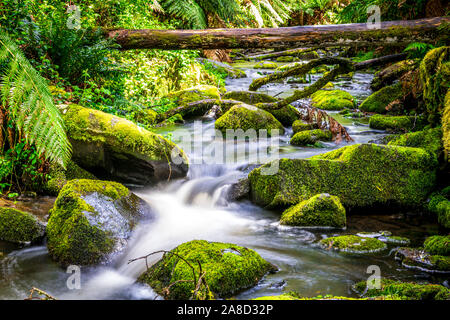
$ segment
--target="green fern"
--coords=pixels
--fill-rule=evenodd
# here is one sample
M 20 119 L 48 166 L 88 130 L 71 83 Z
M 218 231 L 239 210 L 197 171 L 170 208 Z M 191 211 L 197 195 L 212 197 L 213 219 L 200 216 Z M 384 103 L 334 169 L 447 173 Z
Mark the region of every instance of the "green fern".
M 414 43 L 410 43 L 404 50 L 404 52 L 408 53 L 408 58 L 413 59 L 420 59 L 424 58 L 427 52 L 435 48 L 432 44 L 416 42 Z
M 13 41 L 4 30 L 0 30 L 0 101 L 2 106 L 7 109 L 10 120 L 15 124 L 18 131 L 21 132 L 27 141 L 35 145 L 38 152 L 50 161 L 60 163 L 64 168 L 71 155 L 71 147 L 66 135 L 64 123 L 59 111 L 53 102 L 51 94 L 45 81 L 33 67 Z

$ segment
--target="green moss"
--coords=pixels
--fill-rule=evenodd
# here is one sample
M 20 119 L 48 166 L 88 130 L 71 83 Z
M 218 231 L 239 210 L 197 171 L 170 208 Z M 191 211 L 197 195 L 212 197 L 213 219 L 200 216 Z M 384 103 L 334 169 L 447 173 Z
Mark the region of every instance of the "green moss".
M 399 136 L 390 141 L 387 145 L 393 145 L 409 147 L 422 148 L 432 153 L 438 157 L 443 147 L 442 144 L 442 132 L 441 128 L 437 127 L 438 128 L 428 129 L 412 133 L 407 133 Z
M 0 240 L 17 243 L 28 242 L 33 242 L 43 237 L 45 228 L 42 223 L 37 220 L 37 218 L 30 214 L 11 208 L 0 207 Z
M 218 119 L 215 121 L 215 128 L 221 131 L 225 137 L 227 129 L 238 130 L 236 129 L 241 129 L 245 131 L 252 129 L 256 130 L 256 135 L 260 134 L 259 130 L 267 130 L 268 136 L 272 135 L 272 130 L 279 130 L 280 134 L 284 133 L 284 129 L 282 125 L 273 115 L 268 112 L 250 105 L 242 104 L 234 106 Z
M 301 116 L 300 112 L 294 107 L 292 105 L 288 105 L 278 109 L 269 111 L 281 124 L 287 127 L 292 125 L 294 121 L 298 120 Z
M 179 255 L 183 260 L 176 256 L 169 253 L 164 256 L 146 272 L 139 277 L 138 281 L 149 284 L 157 292 L 164 295 L 163 289 L 176 281 L 187 281 L 179 282 L 172 286 L 165 297 L 169 299 L 189 299 L 196 285 L 189 281 L 194 279 L 193 271 L 184 260 L 188 262 L 194 269 L 196 279 L 199 278 L 199 263 L 202 271 L 206 272 L 205 278 L 212 296 L 208 296 L 208 292 L 204 292 L 206 298 L 225 298 L 245 289 L 254 286 L 268 272 L 275 268 L 262 258 L 255 251 L 229 243 L 208 242 L 203 240 L 194 240 L 180 245 L 171 251 Z
M 381 130 L 387 130 L 391 132 L 407 132 L 416 129 L 416 130 L 422 128 L 422 122 L 420 118 L 416 118 L 412 116 L 392 116 L 378 115 L 379 114 L 370 117 L 369 124 L 370 128 Z
M 295 76 L 288 78 L 287 83 L 290 84 L 305 84 L 310 82 L 306 79 L 306 75 L 301 75 L 299 76 Z
M 381 289 L 371 288 L 366 291 L 367 282 L 363 281 L 356 284 L 354 286 L 355 291 L 366 297 L 372 297 L 388 295 L 395 295 L 409 299 L 416 300 L 445 300 L 450 298 L 450 291 L 442 285 L 428 284 L 419 284 L 411 282 L 402 282 L 383 278 L 381 281 Z
M 291 145 L 300 146 L 314 145 L 316 142 L 321 141 L 331 141 L 332 137 L 331 131 L 327 130 L 316 129 L 314 130 L 309 130 L 297 132 L 291 139 L 290 142 Z
M 208 85 L 200 85 L 195 87 L 183 90 L 172 92 L 166 96 L 168 99 L 173 100 L 179 105 L 185 105 L 189 103 L 206 99 L 220 99 L 220 93 L 217 87 Z
M 230 99 L 240 101 L 247 104 L 254 105 L 258 103 L 266 103 L 273 102 L 277 101 L 277 99 L 271 96 L 264 93 L 252 91 L 230 91 L 224 94 L 223 99 Z
M 450 89 L 446 93 L 444 107 L 442 118 L 443 144 L 445 152 L 445 157 L 448 162 L 450 162 Z
M 428 52 L 420 64 L 420 76 L 423 88 L 423 98 L 428 115 L 428 119 L 431 124 L 438 124 L 441 117 L 441 113 L 444 109 L 444 98 L 450 85 L 450 47 L 448 46 L 434 49 Z
M 293 122 L 292 127 L 294 134 L 302 131 L 318 129 L 318 128 L 317 124 L 313 123 L 305 123 L 305 122 L 301 120 L 297 120 Z
M 389 236 L 385 238 L 386 242 L 394 244 L 406 245 L 410 244 L 410 240 L 409 239 L 405 237 L 395 236 Z
M 387 113 L 386 107 L 392 102 L 403 97 L 402 89 L 400 84 L 396 84 L 391 86 L 386 87 L 374 93 L 364 100 L 362 104 L 360 105 L 359 109 L 366 112 L 373 112 L 383 114 Z
M 345 91 L 341 90 L 330 90 L 332 91 L 324 90 L 320 90 L 311 95 L 312 102 L 312 106 L 320 109 L 327 110 L 340 110 L 348 108 L 350 109 L 354 108 L 354 99 L 351 94 Z
M 417 61 L 413 60 L 406 60 L 395 63 L 379 72 L 376 73 L 374 79 L 372 80 L 371 87 L 372 90 L 380 90 L 384 85 L 389 85 L 393 82 L 398 79 L 404 74 L 414 69 L 417 65 Z
M 424 243 L 424 250 L 433 255 L 438 255 L 449 256 L 450 254 L 450 235 L 446 235 L 448 236 L 432 236 L 427 238 Z
M 327 249 L 332 249 L 344 252 L 353 253 L 373 253 L 381 251 L 387 248 L 386 244 L 379 240 L 375 238 L 366 238 L 360 237 L 353 235 L 348 235 L 344 236 L 340 236 L 323 239 L 319 242 L 321 246 Z
M 147 126 L 151 126 L 155 124 L 157 122 L 158 114 L 157 112 L 151 109 L 145 109 L 136 113 L 135 118 L 136 121 L 142 124 Z
M 443 226 L 450 229 L 450 202 L 447 198 L 442 195 L 438 193 L 436 193 L 432 195 L 428 204 L 428 210 L 436 214 L 438 218 L 438 222 Z
M 275 69 L 279 66 L 276 63 L 267 61 L 262 61 L 256 64 L 255 64 L 253 68 L 256 69 Z
M 338 197 L 332 196 L 328 194 L 319 194 L 292 207 L 284 211 L 280 220 L 280 224 L 295 226 L 327 227 L 344 228 L 346 224 L 346 216 L 345 209 L 342 205 Z
M 431 262 L 437 271 L 450 272 L 450 257 L 448 256 L 433 255 L 429 257 L 430 262 Z
M 282 56 L 280 57 L 279 57 L 275 60 L 278 62 L 293 62 L 295 58 L 292 56 Z
M 390 206 L 394 203 L 408 208 L 421 206 L 434 186 L 436 178 L 436 172 L 437 162 L 434 156 L 422 149 L 414 148 L 368 144 L 357 144 L 339 149 L 307 159 L 282 159 L 277 163 L 269 163 L 250 172 L 249 177 L 251 188 L 251 197 L 254 202 L 261 205 L 272 207 L 293 205 L 321 193 L 328 193 L 339 197 L 343 205 L 347 208 L 380 205 Z M 271 175 L 264 175 L 260 172 L 265 168 L 278 165 L 278 173 Z
M 53 209 L 51 209 L 47 229 L 48 242 L 47 245 L 49 253 L 52 257 L 63 265 L 73 264 L 86 265 L 95 264 L 99 262 L 108 254 L 112 251 L 115 244 L 115 240 L 111 236 L 110 232 L 103 230 L 98 226 L 90 223 L 88 215 L 95 216 L 97 213 L 94 208 L 87 203 L 82 197 L 94 193 L 103 195 L 112 201 L 122 199 L 130 194 L 129 190 L 119 183 L 95 180 L 82 180 L 71 180 L 64 186 L 55 202 Z

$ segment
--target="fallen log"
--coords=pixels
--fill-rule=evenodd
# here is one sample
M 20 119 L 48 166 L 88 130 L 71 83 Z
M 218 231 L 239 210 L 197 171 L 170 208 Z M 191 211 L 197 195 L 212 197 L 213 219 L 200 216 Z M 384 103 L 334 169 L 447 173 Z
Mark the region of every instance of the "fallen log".
M 304 26 L 277 28 L 251 29 L 217 29 L 195 30 L 153 30 L 147 29 L 135 30 L 127 29 L 105 30 L 105 36 L 116 41 L 120 45 L 122 50 L 137 49 L 224 49 L 249 48 L 314 47 L 359 46 L 403 46 L 411 42 L 419 42 L 434 43 L 445 31 L 439 30 L 439 26 L 450 23 L 450 17 L 438 17 L 417 20 L 381 22 L 380 28 L 373 29 L 365 23 L 334 25 Z

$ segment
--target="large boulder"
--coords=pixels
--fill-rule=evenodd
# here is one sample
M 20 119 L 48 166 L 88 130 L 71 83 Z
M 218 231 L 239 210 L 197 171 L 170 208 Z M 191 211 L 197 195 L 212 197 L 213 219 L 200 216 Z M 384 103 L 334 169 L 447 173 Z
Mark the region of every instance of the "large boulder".
M 272 130 L 279 130 L 280 134 L 284 133 L 284 128 L 280 122 L 270 113 L 257 107 L 245 104 L 238 104 L 231 108 L 215 122 L 215 128 L 221 131 L 225 135 L 228 129 L 236 130 L 241 129 L 245 131 L 252 129 L 256 130 L 256 132 L 259 136 L 260 130 L 267 130 L 267 135 L 272 136 Z
M 173 143 L 161 136 L 148 131 L 125 119 L 96 110 L 84 108 L 77 105 L 68 105 L 61 109 L 67 129 L 67 133 L 72 145 L 72 159 L 79 165 L 99 178 L 116 181 L 132 185 L 146 185 L 170 178 L 177 178 L 184 177 L 188 170 L 188 161 L 185 153 Z M 172 160 L 172 155 L 177 158 L 176 164 Z
M 402 87 L 400 83 L 385 87 L 378 91 L 374 93 L 364 100 L 360 106 L 359 109 L 366 112 L 373 112 L 383 114 L 387 113 L 386 107 L 392 102 L 403 97 Z
M 43 238 L 45 231 L 45 225 L 34 216 L 28 213 L 12 208 L 0 207 L 0 240 L 16 243 L 35 242 Z
M 275 267 L 266 261 L 256 252 L 247 248 L 228 243 L 208 242 L 204 240 L 194 240 L 180 245 L 168 253 L 139 277 L 138 281 L 148 284 L 158 293 L 162 295 L 167 299 L 186 300 L 192 297 L 200 275 L 200 268 L 204 274 L 204 278 L 208 287 L 202 285 L 198 293 L 204 298 L 208 299 L 229 297 L 238 292 L 256 285 L 261 278 L 267 273 L 275 270 Z M 170 286 L 169 291 L 165 289 Z
M 90 265 L 106 261 L 109 255 L 122 249 L 131 235 L 133 229 L 141 219 L 152 219 L 152 208 L 145 202 L 132 193 L 125 187 L 119 183 L 106 181 L 81 179 L 69 181 L 62 189 L 51 211 L 47 227 L 47 233 L 48 241 L 47 246 L 51 257 L 63 265 Z
M 251 188 L 251 197 L 254 202 L 261 205 L 270 207 L 289 206 L 308 199 L 316 194 L 329 193 L 339 197 L 345 208 L 378 206 L 383 205 L 389 208 L 394 204 L 409 208 L 422 205 L 435 183 L 437 162 L 434 156 L 423 149 L 393 146 L 387 146 L 371 144 L 356 144 L 306 159 L 282 159 L 277 163 L 269 163 L 250 172 L 249 177 Z M 261 170 L 278 165 L 278 171 L 272 175 L 264 175 Z
M 312 103 L 313 107 L 325 110 L 342 110 L 347 108 L 352 110 L 354 107 L 354 100 L 353 96 L 349 93 L 345 91 L 341 90 L 320 90 L 315 92 L 315 93 L 311 95 Z
M 411 133 L 407 133 L 396 137 L 387 144 L 390 145 L 403 146 L 407 147 L 422 148 L 430 152 L 438 157 L 441 152 L 443 148 L 442 143 L 442 132 L 441 128 L 437 127 L 437 128 L 428 129 Z
M 345 209 L 342 205 L 338 197 L 327 194 L 319 194 L 292 207 L 284 211 L 280 220 L 280 224 L 286 225 L 308 227 L 325 227 L 344 228 L 346 225 L 346 216 Z
M 197 101 L 208 99 L 220 99 L 220 92 L 216 86 L 206 85 L 200 85 L 188 89 L 172 92 L 167 95 L 167 98 L 174 101 L 179 105 L 185 105 Z

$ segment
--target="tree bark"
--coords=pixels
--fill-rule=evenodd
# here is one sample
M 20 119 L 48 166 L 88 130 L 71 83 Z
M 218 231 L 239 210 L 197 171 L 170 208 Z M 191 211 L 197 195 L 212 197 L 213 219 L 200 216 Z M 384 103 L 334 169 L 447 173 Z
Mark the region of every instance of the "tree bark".
M 437 17 L 417 20 L 382 22 L 380 29 L 369 29 L 367 23 L 334 25 L 302 26 L 279 28 L 251 29 L 218 29 L 196 30 L 156 30 L 144 29 L 138 30 L 118 29 L 105 31 L 106 37 L 113 39 L 121 46 L 122 50 L 137 49 L 218 49 L 253 48 L 308 47 L 353 46 L 403 46 L 411 42 L 421 42 L 434 43 L 443 33 L 437 27 L 450 22 L 450 17 Z

